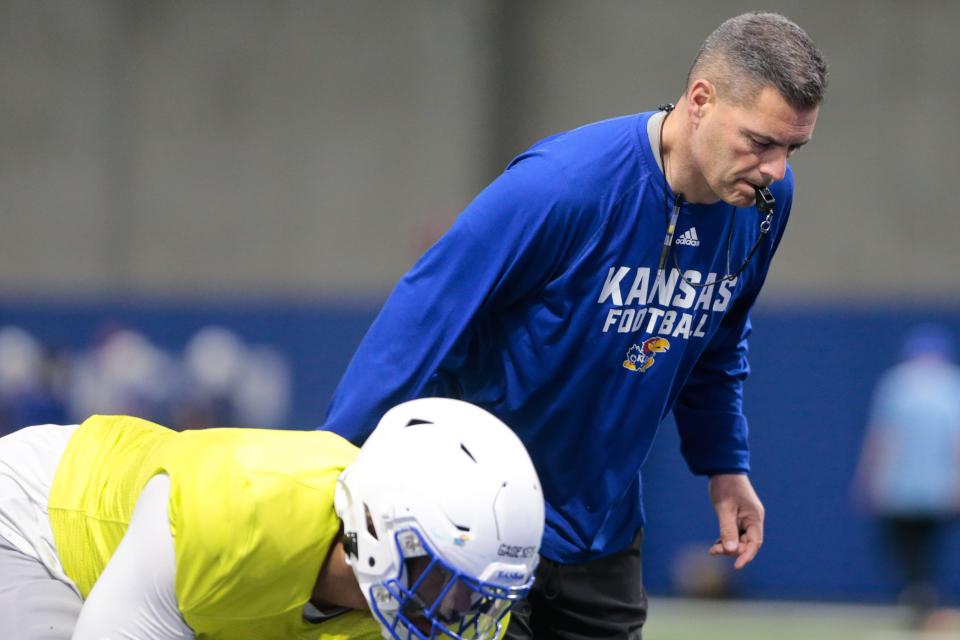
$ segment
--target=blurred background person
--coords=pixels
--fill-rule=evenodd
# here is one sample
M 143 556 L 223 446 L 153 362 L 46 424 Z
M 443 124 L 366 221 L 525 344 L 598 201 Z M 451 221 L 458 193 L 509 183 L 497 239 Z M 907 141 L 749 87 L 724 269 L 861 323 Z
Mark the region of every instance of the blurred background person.
M 178 373 L 177 363 L 173 356 L 157 346 L 154 342 L 137 330 L 123 326 L 107 326 L 97 337 L 95 343 L 75 356 L 70 365 L 70 380 L 67 393 L 70 418 L 79 422 L 86 416 L 97 414 L 122 414 L 144 416 L 157 420 L 168 420 Z
M 291 378 L 288 364 L 282 354 L 268 346 L 247 344 L 239 335 L 225 327 L 211 325 L 201 328 L 190 340 L 184 349 L 174 422 L 181 428 L 198 428 L 212 426 L 232 426 L 246 424 L 267 428 L 282 426 L 288 414 Z
M 938 600 L 935 571 L 942 534 L 960 514 L 960 367 L 953 363 L 954 343 L 951 334 L 940 325 L 924 324 L 912 328 L 903 343 L 902 352 L 904 360 L 883 375 L 875 390 L 867 431 L 861 454 L 855 487 L 857 500 L 880 522 L 884 537 L 902 580 L 901 602 L 911 608 L 912 624 L 922 626 Z
M 0 330 L 0 435 L 26 425 L 64 421 L 66 416 L 62 390 L 63 363 L 54 356 L 49 349 L 28 332 L 18 326 L 2 326 Z

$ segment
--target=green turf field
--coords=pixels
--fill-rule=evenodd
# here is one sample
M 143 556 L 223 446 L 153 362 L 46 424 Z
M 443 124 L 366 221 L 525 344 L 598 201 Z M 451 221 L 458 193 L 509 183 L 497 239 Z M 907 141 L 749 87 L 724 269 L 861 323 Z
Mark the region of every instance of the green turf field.
M 936 630 L 917 632 L 908 630 L 905 625 L 908 613 L 900 608 L 866 605 L 860 606 L 790 603 L 721 602 L 673 599 L 651 599 L 648 622 L 644 629 L 644 640 L 960 640 L 960 614 L 955 611 L 941 613 L 935 622 Z

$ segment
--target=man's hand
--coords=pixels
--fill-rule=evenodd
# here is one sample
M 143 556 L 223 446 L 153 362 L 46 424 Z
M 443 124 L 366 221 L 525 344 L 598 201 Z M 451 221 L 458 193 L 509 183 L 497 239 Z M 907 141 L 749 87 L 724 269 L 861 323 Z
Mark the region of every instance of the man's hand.
M 719 523 L 720 537 L 710 549 L 710 555 L 727 555 L 736 557 L 734 568 L 738 570 L 753 560 L 763 543 L 764 508 L 747 475 L 735 474 L 721 474 L 711 477 L 709 484 L 709 492 Z

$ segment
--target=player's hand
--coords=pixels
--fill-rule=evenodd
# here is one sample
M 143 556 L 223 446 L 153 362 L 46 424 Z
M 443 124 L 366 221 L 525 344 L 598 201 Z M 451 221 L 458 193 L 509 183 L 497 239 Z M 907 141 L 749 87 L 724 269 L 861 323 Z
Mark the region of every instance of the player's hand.
M 710 549 L 710 555 L 724 555 L 736 557 L 734 568 L 739 570 L 754 559 L 763 543 L 764 508 L 747 475 L 743 474 L 721 474 L 711 477 L 709 484 L 709 494 L 719 522 L 720 537 Z

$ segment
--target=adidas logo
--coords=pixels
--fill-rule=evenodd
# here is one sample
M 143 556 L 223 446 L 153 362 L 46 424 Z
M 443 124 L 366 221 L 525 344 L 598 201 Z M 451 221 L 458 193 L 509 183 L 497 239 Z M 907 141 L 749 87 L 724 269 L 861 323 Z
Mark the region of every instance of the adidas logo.
M 692 227 L 677 238 L 675 244 L 678 245 L 685 245 L 697 247 L 701 245 L 700 244 L 695 227 Z

